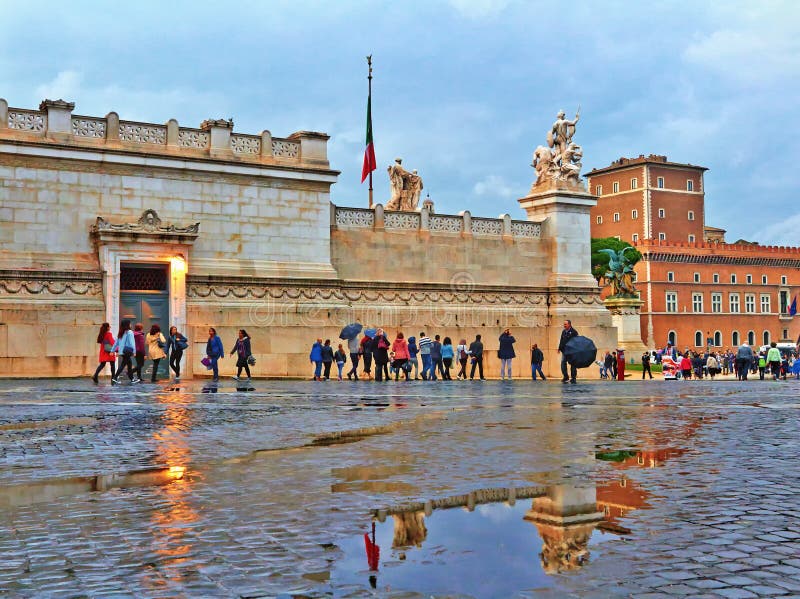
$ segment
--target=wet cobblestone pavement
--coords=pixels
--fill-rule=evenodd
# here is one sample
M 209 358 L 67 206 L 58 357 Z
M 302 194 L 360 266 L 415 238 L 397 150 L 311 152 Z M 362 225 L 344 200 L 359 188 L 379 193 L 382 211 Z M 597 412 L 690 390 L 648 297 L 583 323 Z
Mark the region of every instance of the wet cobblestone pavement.
M 269 597 L 273 596 L 412 597 L 420 596 L 535 597 L 800 597 L 800 469 L 798 441 L 800 382 L 586 382 L 572 387 L 553 383 L 369 383 L 255 382 L 251 391 L 239 391 L 231 384 L 96 388 L 84 381 L 0 382 L 0 594 L 12 597 Z

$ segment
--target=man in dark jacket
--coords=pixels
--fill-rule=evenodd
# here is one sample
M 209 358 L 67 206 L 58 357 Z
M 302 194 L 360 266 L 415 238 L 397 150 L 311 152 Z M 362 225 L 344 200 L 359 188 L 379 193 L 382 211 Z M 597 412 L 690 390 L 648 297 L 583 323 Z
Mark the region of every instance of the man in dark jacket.
M 572 327 L 570 320 L 565 320 L 563 324 L 558 350 L 561 355 L 562 384 L 569 382 L 576 384 L 577 369 L 574 365 L 570 364 L 570 375 L 568 375 L 567 368 L 567 359 L 563 352 L 565 350 L 567 342 L 574 337 L 578 336 L 578 332 Z
M 430 357 L 431 363 L 429 380 L 433 381 L 437 380 L 437 371 L 441 374 L 442 378 L 445 378 L 444 371 L 442 353 L 442 345 L 440 339 L 440 335 L 436 334 L 430 346 Z
M 531 349 L 531 363 L 532 379 L 537 381 L 537 372 L 542 380 L 546 380 L 542 370 L 542 365 L 544 358 L 542 350 L 538 348 L 538 344 L 534 343 Z
M 515 352 L 513 346 L 515 339 L 510 333 L 510 329 L 505 329 L 499 338 L 499 342 L 498 357 L 501 362 L 501 379 L 504 380 L 506 375 L 506 370 L 507 368 L 509 381 L 512 377 L 512 360 L 515 356 Z
M 480 380 L 485 380 L 483 368 L 483 352 L 484 348 L 481 339 L 481 335 L 477 334 L 475 340 L 470 345 L 469 350 L 469 354 L 472 360 L 472 364 L 470 376 L 470 380 L 473 380 L 476 368 L 478 366 L 479 372 Z

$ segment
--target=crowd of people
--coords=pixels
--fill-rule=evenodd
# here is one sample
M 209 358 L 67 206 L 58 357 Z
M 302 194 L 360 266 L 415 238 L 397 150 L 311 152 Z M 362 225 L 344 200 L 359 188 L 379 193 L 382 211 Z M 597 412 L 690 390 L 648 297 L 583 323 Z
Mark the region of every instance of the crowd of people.
M 92 378 L 95 384 L 99 383 L 99 376 L 108 364 L 111 374 L 111 384 L 119 384 L 121 375 L 125 373 L 131 384 L 142 383 L 142 372 L 146 360 L 150 360 L 152 364 L 150 383 L 156 383 L 159 365 L 166 358 L 176 381 L 180 381 L 182 353 L 188 348 L 188 339 L 173 325 L 165 338 L 158 324 L 152 324 L 149 333 L 145 334 L 143 324 L 137 323 L 131 327 L 131 321 L 126 319 L 121 321 L 119 330 L 115 339 L 108 322 L 102 323 L 96 340 L 99 346 L 99 364 Z M 251 350 L 251 340 L 244 328 L 239 330 L 230 355 L 237 354 L 237 374 L 231 378 L 238 380 L 242 377 L 242 371 L 246 372 L 246 379 L 251 378 L 250 367 L 256 362 Z M 219 381 L 218 361 L 225 356 L 223 344 L 214 327 L 208 329 L 208 340 L 206 344 L 206 355 L 202 362 L 212 372 L 214 381 Z
M 663 361 L 664 356 L 668 356 L 679 365 L 680 378 L 687 380 L 708 377 L 712 379 L 718 375 L 734 374 L 738 380 L 748 380 L 748 375 L 758 374 L 760 381 L 770 376 L 775 380 L 785 380 L 790 373 L 800 379 L 800 362 L 795 351 L 781 351 L 773 340 L 767 348 L 756 351 L 745 342 L 734 351 L 727 349 L 720 352 L 709 351 L 703 352 L 692 352 L 687 349 L 681 355 L 669 344 L 665 350 L 657 355 L 657 361 Z
M 330 380 L 333 363 L 337 366 L 337 380 L 368 380 L 373 378 L 377 381 L 400 380 L 401 376 L 406 380 L 453 381 L 452 370 L 457 369 L 456 380 L 475 380 L 476 372 L 479 380 L 486 380 L 484 373 L 485 348 L 480 333 L 470 344 L 463 337 L 456 345 L 449 336 L 434 335 L 432 339 L 423 331 L 418 336 L 407 337 L 399 330 L 391 343 L 384 329 L 379 328 L 374 331 L 367 331 L 359 338 L 357 334 L 347 341 L 347 352 L 341 342 L 335 350 L 329 339 L 318 338 L 312 345 L 308 360 L 314 366 L 313 381 Z M 514 346 L 517 342 L 509 329 L 505 329 L 499 337 L 497 354 L 500 362 L 500 380 L 512 380 L 513 361 L 517 357 Z M 535 342 L 530 348 L 531 378 L 546 380 L 542 367 L 545 355 Z M 578 334 L 569 321 L 565 321 L 558 352 L 562 352 L 567 341 Z M 567 372 L 568 364 L 562 353 L 562 367 L 563 382 L 576 382 L 577 370 L 573 365 Z M 350 369 L 343 374 L 349 356 Z

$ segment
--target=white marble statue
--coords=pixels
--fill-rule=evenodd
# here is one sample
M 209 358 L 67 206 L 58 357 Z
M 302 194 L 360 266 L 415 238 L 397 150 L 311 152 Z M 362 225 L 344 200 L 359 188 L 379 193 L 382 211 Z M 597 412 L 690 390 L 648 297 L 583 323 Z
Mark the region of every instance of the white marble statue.
M 571 187 L 582 187 L 580 176 L 580 171 L 582 167 L 582 148 L 572 141 L 580 114 L 580 110 L 577 111 L 574 120 L 565 119 L 565 114 L 562 109 L 558 114 L 556 120 L 547 135 L 547 146 L 538 146 L 534 152 L 532 165 L 536 171 L 537 179 L 533 187 L 548 184 L 565 184 Z
M 419 203 L 420 195 L 423 188 L 423 181 L 416 169 L 410 172 L 403 167 L 401 158 L 396 158 L 395 163 L 387 168 L 389 176 L 391 192 L 391 196 L 385 207 L 385 210 L 392 211 L 409 211 L 416 210 Z
M 408 205 L 403 207 L 403 209 L 416 210 L 418 206 L 421 193 L 423 187 L 423 182 L 416 169 L 414 169 L 408 179 L 409 183 L 409 192 Z

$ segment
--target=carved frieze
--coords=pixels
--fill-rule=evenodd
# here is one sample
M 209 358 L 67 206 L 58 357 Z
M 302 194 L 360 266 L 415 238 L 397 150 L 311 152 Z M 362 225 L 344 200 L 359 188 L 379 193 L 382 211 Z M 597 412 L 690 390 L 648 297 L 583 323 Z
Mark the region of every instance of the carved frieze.
M 429 230 L 435 232 L 443 232 L 460 233 L 463 229 L 464 219 L 458 216 L 436 215 L 431 215 L 429 219 Z
M 337 226 L 359 227 L 370 228 L 374 227 L 374 211 L 366 209 L 358 209 L 336 208 L 335 221 Z
M 182 147 L 198 149 L 206 149 L 209 142 L 209 136 L 208 132 L 191 129 L 180 129 L 178 135 L 178 146 Z
M 21 131 L 43 132 L 45 129 L 46 118 L 44 114 L 38 112 L 19 109 L 8 109 L 8 128 Z
M 41 271 L 34 271 L 28 272 L 16 270 L 14 271 L 0 271 L 0 296 L 37 296 L 54 295 L 66 297 L 71 296 L 93 297 L 102 296 L 102 283 L 100 273 L 81 273 L 69 272 L 65 273 Z
M 74 137 L 95 138 L 106 138 L 106 121 L 103 119 L 83 117 L 76 117 L 71 120 L 72 126 L 72 133 Z
M 420 229 L 420 216 L 418 213 L 400 212 L 386 212 L 384 218 L 384 227 L 387 229 L 413 230 L 415 231 Z
M 527 221 L 512 221 L 511 230 L 514 237 L 534 238 L 541 238 L 541 224 Z
M 156 236 L 168 242 L 187 243 L 193 243 L 199 234 L 199 222 L 181 227 L 172 224 L 164 225 L 155 210 L 149 209 L 144 211 L 136 223 L 123 223 L 119 224 L 111 223 L 98 216 L 96 222 L 92 227 L 91 231 L 94 236 L 101 240 L 116 238 L 134 238 L 138 236 L 149 237 Z
M 281 158 L 298 158 L 299 156 L 300 144 L 297 142 L 286 140 L 273 139 L 272 143 L 273 151 L 273 156 Z
M 491 235 L 498 236 L 503 234 L 503 221 L 496 219 L 481 218 L 473 217 L 472 220 L 472 233 L 482 235 Z
M 231 148 L 233 152 L 240 154 L 259 155 L 261 151 L 261 140 L 259 137 L 244 135 L 231 135 Z
M 155 144 L 163 145 L 166 144 L 166 138 L 167 130 L 165 126 L 151 125 L 129 122 L 120 122 L 119 129 L 119 137 L 120 141 Z

